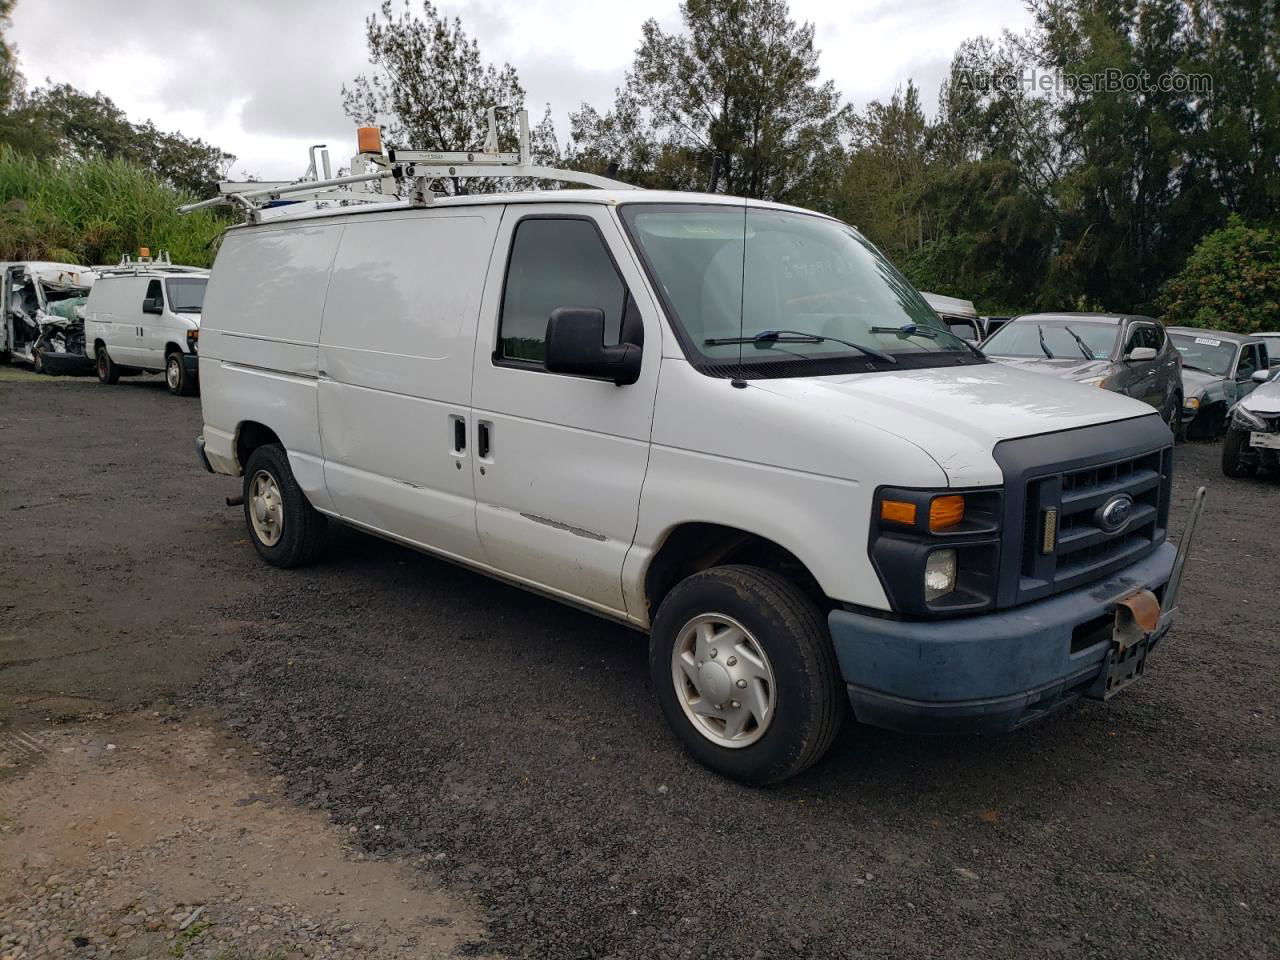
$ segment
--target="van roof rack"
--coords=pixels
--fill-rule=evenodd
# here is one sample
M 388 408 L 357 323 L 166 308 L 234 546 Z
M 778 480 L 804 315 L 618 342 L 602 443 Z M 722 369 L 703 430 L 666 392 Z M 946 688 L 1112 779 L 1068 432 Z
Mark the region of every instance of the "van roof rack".
M 206 268 L 172 264 L 168 251 L 160 251 L 154 258 L 150 254 L 149 248 L 143 247 L 136 258 L 124 253 L 117 265 L 96 265 L 93 269 L 99 276 L 112 275 L 135 275 L 143 273 L 183 273 L 206 272 Z
M 294 182 L 224 182 L 219 184 L 220 196 L 178 207 L 179 214 L 226 204 L 241 207 L 250 223 L 260 222 L 265 209 L 302 200 L 328 200 L 346 204 L 373 203 L 402 200 L 401 184 L 412 183 L 408 198 L 417 206 L 429 205 L 437 195 L 429 188 L 437 181 L 456 177 L 480 179 L 521 178 L 549 180 L 607 189 L 638 190 L 642 188 L 604 176 L 532 163 L 527 109 L 516 110 L 519 133 L 519 151 L 503 153 L 498 150 L 497 111 L 504 108 L 493 106 L 487 110 L 488 133 L 481 151 L 434 151 L 390 149 L 383 155 L 378 128 L 359 128 L 360 153 L 352 160 L 351 174 L 332 178 L 326 145 L 321 144 L 310 147 L 310 166 L 302 178 Z

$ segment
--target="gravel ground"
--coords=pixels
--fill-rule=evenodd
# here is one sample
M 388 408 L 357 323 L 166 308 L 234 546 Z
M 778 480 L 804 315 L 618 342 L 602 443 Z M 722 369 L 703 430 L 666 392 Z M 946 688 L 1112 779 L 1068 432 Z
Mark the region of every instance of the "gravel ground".
M 192 528 L 183 549 L 207 570 L 186 615 L 195 623 L 234 624 L 225 655 L 210 647 L 201 662 L 213 662 L 186 702 L 215 708 L 282 774 L 284 795 L 341 823 L 369 856 L 425 862 L 455 894 L 476 897 L 486 910 L 487 942 L 463 950 L 549 958 L 926 957 L 1280 957 L 1277 668 L 1271 600 L 1280 590 L 1280 550 L 1274 536 L 1280 482 L 1222 479 L 1216 445 L 1179 447 L 1174 534 L 1198 483 L 1210 486 L 1210 502 L 1188 570 L 1182 621 L 1152 660 L 1146 679 L 1107 705 L 1087 703 L 1005 738 L 925 739 L 851 727 L 824 763 L 781 788 L 752 791 L 717 778 L 685 759 L 662 723 L 648 688 L 644 640 L 640 635 L 364 535 L 340 530 L 326 563 L 301 572 L 261 566 L 223 498 L 238 482 L 202 474 L 188 452 L 200 420 L 197 406 L 122 388 L 114 405 L 147 405 L 128 444 L 114 448 L 122 469 L 100 471 L 54 436 L 58 414 L 96 394 L 97 385 L 75 383 L 45 410 L 0 387 L 0 444 L 43 442 L 63 489 L 94 481 L 94 493 L 145 507 L 154 493 L 126 478 L 156 456 L 182 463 L 174 505 Z M 112 557 L 95 542 L 92 518 L 80 544 L 98 577 L 113 575 Z M 30 550 L 3 548 L 4 577 L 21 567 Z M 78 623 L 111 628 L 88 606 Z M 62 586 L 74 597 L 85 578 L 75 571 Z M 181 691 L 193 669 L 165 681 Z M 26 410 L 16 422 L 3 404 Z M 11 511 L 0 522 L 18 532 Z

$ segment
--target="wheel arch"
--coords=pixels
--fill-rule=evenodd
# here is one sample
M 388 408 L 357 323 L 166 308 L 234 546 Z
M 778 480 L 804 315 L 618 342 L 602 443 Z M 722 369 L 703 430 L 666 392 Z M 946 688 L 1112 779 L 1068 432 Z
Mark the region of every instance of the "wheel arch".
M 237 425 L 234 446 L 238 468 L 242 471 L 246 462 L 253 451 L 262 446 L 273 443 L 283 445 L 277 433 L 269 427 L 262 423 L 250 420 L 244 420 Z
M 794 553 L 772 539 L 750 531 L 717 523 L 696 521 L 677 524 L 668 531 L 645 569 L 643 579 L 644 598 L 648 619 L 650 623 L 665 596 L 685 578 L 706 569 L 727 564 L 745 564 L 771 570 L 794 583 L 815 600 L 822 610 L 829 610 L 833 605 L 810 570 Z

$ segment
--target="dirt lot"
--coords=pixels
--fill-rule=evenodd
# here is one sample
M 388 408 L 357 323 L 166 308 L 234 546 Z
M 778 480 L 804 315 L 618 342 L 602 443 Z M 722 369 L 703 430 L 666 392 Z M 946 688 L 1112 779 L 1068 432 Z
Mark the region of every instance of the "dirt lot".
M 238 482 L 205 474 L 193 460 L 200 406 L 138 381 L 110 389 L 89 381 L 19 381 L 0 373 L 0 730 L 38 745 L 0 777 L 0 859 L 10 882 L 0 927 L 43 895 L 17 889 L 14 852 L 51 814 L 32 800 L 69 776 L 65 762 L 108 783 L 122 754 L 134 755 L 138 790 L 115 795 L 125 820 L 133 795 L 143 816 L 171 825 L 135 839 L 112 827 L 139 862 L 198 865 L 199 890 L 170 894 L 155 932 L 171 950 L 194 901 L 204 897 L 215 928 L 248 929 L 235 904 L 281 900 L 290 938 L 307 943 L 319 870 L 219 852 L 259 810 L 278 816 L 292 843 L 315 842 L 331 864 L 382 868 L 416 911 L 372 918 L 363 934 L 344 913 L 318 921 L 311 949 L 414 956 L 440 951 L 543 957 L 1280 957 L 1280 705 L 1273 600 L 1280 593 L 1279 482 L 1223 480 L 1214 445 L 1179 448 L 1175 535 L 1195 484 L 1210 486 L 1210 503 L 1189 568 L 1184 619 L 1153 660 L 1146 679 L 1107 706 L 1088 702 L 1022 733 L 995 739 L 925 739 L 851 728 L 820 767 L 777 790 L 749 791 L 710 775 L 681 755 L 651 702 L 641 636 L 363 535 L 341 532 L 326 564 L 298 573 L 265 568 L 244 539 L 239 512 L 222 506 Z M 80 823 L 94 795 L 66 791 L 60 818 Z M 216 835 L 210 856 L 187 822 Z M 252 843 L 280 846 L 270 827 Z M 106 736 L 137 746 L 105 751 Z

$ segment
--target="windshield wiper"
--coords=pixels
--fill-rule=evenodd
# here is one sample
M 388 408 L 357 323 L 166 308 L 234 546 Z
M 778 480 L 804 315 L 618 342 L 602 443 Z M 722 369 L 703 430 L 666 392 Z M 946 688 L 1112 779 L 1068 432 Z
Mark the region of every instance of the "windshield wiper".
M 1068 326 L 1064 325 L 1063 327 L 1073 338 L 1077 343 L 1086 359 L 1092 360 L 1095 359 L 1092 353 L 1085 342 Z
M 775 343 L 804 343 L 835 342 L 852 348 L 882 361 L 897 364 L 897 358 L 886 352 L 851 341 L 825 335 L 793 330 L 767 330 L 750 337 L 716 338 L 705 339 L 703 343 L 707 346 L 713 346 L 751 343 L 761 348 L 765 348 Z M 805 359 L 820 359 L 812 356 Z
M 909 322 L 898 327 L 870 327 L 870 333 L 890 333 L 903 337 L 919 336 L 936 341 L 944 335 L 958 342 L 971 351 L 978 357 L 985 359 L 985 354 L 974 344 L 948 330 L 940 330 L 925 326 L 923 327 L 913 322 Z
M 1050 350 L 1046 343 L 1043 326 L 1038 324 L 1039 344 L 1046 357 L 1050 359 L 1056 359 L 1055 355 Z

